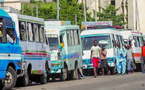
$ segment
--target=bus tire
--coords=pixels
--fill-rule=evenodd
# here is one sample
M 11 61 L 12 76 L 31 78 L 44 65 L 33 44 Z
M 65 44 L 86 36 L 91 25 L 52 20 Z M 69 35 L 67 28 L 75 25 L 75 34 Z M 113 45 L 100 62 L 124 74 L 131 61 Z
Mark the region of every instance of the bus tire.
M 73 80 L 78 79 L 78 65 L 76 65 L 74 70 L 71 71 L 70 78 Z
M 2 90 L 4 86 L 3 80 L 0 80 L 0 90 Z
M 17 78 L 16 71 L 10 66 L 9 66 L 6 72 L 6 76 L 7 80 L 5 79 L 4 78 L 5 85 L 3 89 L 4 90 L 9 90 L 13 88 L 15 86 Z M 7 81 L 7 85 L 6 83 Z M 9 81 L 10 81 L 10 82 L 9 83 Z
M 115 67 L 111 67 L 110 70 L 111 75 L 115 75 L 116 73 Z
M 66 80 L 68 75 L 67 70 L 67 68 L 61 70 L 60 79 L 61 81 L 65 81 Z
M 40 76 L 40 84 L 46 84 L 47 82 L 47 74 L 46 73 Z
M 27 86 L 29 83 L 29 75 L 28 70 L 25 75 L 22 77 L 22 81 L 20 81 L 22 86 Z

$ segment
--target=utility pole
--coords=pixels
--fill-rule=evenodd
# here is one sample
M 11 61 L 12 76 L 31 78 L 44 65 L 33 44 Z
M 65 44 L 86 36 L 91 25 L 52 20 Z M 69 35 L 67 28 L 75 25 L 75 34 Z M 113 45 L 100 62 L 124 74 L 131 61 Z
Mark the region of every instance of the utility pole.
M 59 20 L 59 11 L 60 9 L 59 4 L 59 0 L 57 0 L 57 20 Z
M 36 16 L 38 19 L 38 6 L 36 6 Z
M 95 1 L 95 22 L 97 22 L 97 5 L 96 0 Z
M 77 14 L 75 14 L 75 23 L 77 26 Z
M 87 25 L 86 12 L 86 0 L 82 0 L 84 1 L 84 14 L 85 24 L 85 28 L 87 31 Z

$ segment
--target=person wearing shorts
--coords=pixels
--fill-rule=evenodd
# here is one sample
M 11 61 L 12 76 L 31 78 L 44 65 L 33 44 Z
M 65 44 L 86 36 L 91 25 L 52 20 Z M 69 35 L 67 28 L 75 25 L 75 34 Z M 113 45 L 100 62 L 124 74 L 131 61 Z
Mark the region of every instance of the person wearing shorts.
M 97 41 L 95 39 L 93 43 L 95 45 L 91 47 L 91 55 L 90 55 L 90 60 L 92 60 L 93 63 L 93 68 L 94 68 L 94 77 L 96 77 L 97 76 L 97 69 L 98 69 L 99 57 L 100 57 L 100 54 L 99 54 L 100 53 L 100 47 L 99 46 L 97 46 Z M 91 61 L 90 62 L 91 62 Z
M 100 51 L 101 62 L 101 66 L 100 64 L 102 70 L 102 74 L 104 77 L 104 70 L 105 68 L 108 72 L 108 76 L 110 73 L 110 72 L 108 68 L 107 57 L 107 50 L 106 50 L 104 45 L 103 45 L 101 50 Z

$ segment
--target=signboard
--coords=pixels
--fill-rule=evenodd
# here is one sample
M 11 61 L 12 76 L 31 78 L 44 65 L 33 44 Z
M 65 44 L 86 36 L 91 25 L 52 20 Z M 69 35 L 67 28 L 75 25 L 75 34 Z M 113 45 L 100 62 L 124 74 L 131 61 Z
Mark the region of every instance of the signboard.
M 69 21 L 45 21 L 45 25 L 48 26 L 56 26 L 67 25 L 71 25 L 71 22 Z
M 100 21 L 96 22 L 85 22 L 87 23 L 83 22 L 82 23 L 82 29 L 86 28 L 84 27 L 87 26 L 85 27 L 94 26 L 98 26 L 96 25 L 100 26 L 98 25 L 107 26 L 112 26 L 112 21 Z

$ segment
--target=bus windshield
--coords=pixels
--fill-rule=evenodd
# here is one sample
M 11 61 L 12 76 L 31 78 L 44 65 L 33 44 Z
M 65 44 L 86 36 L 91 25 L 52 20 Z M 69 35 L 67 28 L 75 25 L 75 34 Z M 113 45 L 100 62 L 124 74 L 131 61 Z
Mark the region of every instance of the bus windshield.
M 51 50 L 58 50 L 59 48 L 59 46 L 58 37 L 48 37 L 49 45 Z
M 83 51 L 84 50 L 90 50 L 93 45 L 93 41 L 96 40 L 97 40 L 97 42 L 101 41 L 101 40 L 105 41 L 109 42 L 108 43 L 105 48 L 108 49 L 112 48 L 111 47 L 111 42 L 110 35 L 108 34 L 99 34 L 97 35 L 89 36 L 82 38 Z M 98 42 L 98 44 L 99 44 L 99 43 Z

